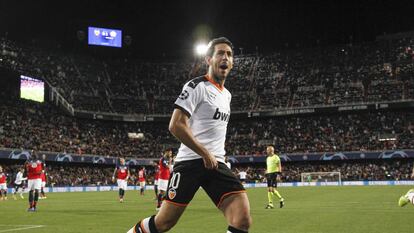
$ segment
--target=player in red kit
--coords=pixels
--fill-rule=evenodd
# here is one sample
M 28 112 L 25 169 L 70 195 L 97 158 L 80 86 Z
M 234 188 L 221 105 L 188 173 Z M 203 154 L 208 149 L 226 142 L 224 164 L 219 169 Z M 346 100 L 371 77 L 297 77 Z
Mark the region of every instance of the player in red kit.
M 37 204 L 39 197 L 39 191 L 41 188 L 41 174 L 43 170 L 44 165 L 41 161 L 37 159 L 36 154 L 32 151 L 31 160 L 25 163 L 28 181 L 29 199 L 29 207 L 28 212 L 32 212 L 36 211 Z
M 3 200 L 7 200 L 7 177 L 5 173 L 4 174 L 3 169 L 0 165 L 0 201 Z
M 120 163 L 115 169 L 112 178 L 113 183 L 115 180 L 115 176 L 116 174 L 119 193 L 119 200 L 122 204 L 125 191 L 126 189 L 127 191 L 127 183 L 129 176 L 130 178 L 130 173 L 128 167 L 125 162 L 125 160 L 124 158 L 120 158 Z
M 168 150 L 165 150 L 162 158 L 160 159 L 159 164 L 159 170 L 158 185 L 159 193 L 158 195 L 157 209 L 158 211 L 161 206 L 163 200 L 164 200 L 167 188 L 168 188 L 168 181 L 170 177 L 170 167 L 172 160 L 172 150 L 170 149 L 166 149 Z
M 139 170 L 138 175 L 138 179 L 140 186 L 140 195 L 144 195 L 145 187 L 146 183 L 145 172 L 145 167 L 143 167 Z

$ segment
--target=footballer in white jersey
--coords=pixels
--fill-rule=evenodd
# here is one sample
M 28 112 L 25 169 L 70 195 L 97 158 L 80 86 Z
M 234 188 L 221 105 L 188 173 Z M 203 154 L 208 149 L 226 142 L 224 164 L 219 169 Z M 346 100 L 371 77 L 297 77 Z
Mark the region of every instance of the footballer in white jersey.
M 211 78 L 206 75 L 194 79 L 184 85 L 182 92 L 175 102 L 174 106 L 187 114 L 189 118 L 189 125 L 196 140 L 200 142 L 204 147 L 214 155 L 219 162 L 224 162 L 225 151 L 224 147 L 226 136 L 228 122 L 230 118 L 230 110 L 231 94 L 227 89 L 218 87 Z M 201 159 L 201 156 L 199 155 L 182 143 L 179 149 L 175 162 L 197 159 Z
M 226 130 L 230 117 L 230 110 L 231 94 L 224 86 L 225 81 L 233 66 L 233 50 L 231 42 L 227 38 L 221 37 L 213 40 L 209 43 L 206 58 L 208 66 L 208 74 L 198 77 L 186 83 L 174 104 L 175 108 L 170 121 L 169 130 L 181 143 L 169 181 L 165 199 L 157 215 L 143 219 L 127 232 L 130 233 L 151 233 L 166 232 L 174 226 L 199 188 L 201 186 L 213 202 L 223 213 L 228 223 L 227 233 L 247 233 L 251 223 L 249 202 L 244 187 L 228 167 L 224 163 Z

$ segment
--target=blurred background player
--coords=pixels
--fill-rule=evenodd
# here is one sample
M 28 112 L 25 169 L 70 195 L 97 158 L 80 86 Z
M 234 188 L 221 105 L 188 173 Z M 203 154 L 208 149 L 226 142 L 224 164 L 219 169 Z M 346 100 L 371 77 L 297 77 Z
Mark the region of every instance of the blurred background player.
M 138 179 L 140 186 L 140 195 L 144 195 L 145 188 L 146 184 L 145 169 L 145 167 L 143 167 L 139 170 L 138 175 Z
M 240 170 L 236 168 L 236 171 L 238 175 L 239 179 L 242 184 L 244 184 L 247 178 L 248 173 L 250 169 L 251 168 L 243 169 L 242 167 L 242 170 Z
M 27 162 L 26 163 L 26 169 L 28 182 L 29 198 L 29 207 L 27 211 L 32 212 L 36 211 L 38 199 L 39 199 L 39 192 L 41 188 L 41 174 L 43 170 L 43 163 L 39 160 L 37 158 L 36 152 L 32 150 L 31 156 L 31 160 Z
M 3 170 L 3 169 L 0 165 L 0 201 L 3 200 L 7 200 L 7 177 Z
M 127 182 L 130 175 L 129 169 L 128 168 L 125 162 L 125 160 L 124 158 L 120 158 L 120 163 L 115 169 L 113 173 L 112 180 L 114 183 L 115 181 L 115 175 L 117 178 L 117 183 L 119 191 L 119 200 L 121 203 L 125 200 L 123 199 L 124 197 L 125 191 L 127 188 Z
M 406 205 L 410 202 L 414 205 L 414 189 L 410 189 L 405 195 L 401 196 L 398 203 L 400 207 L 402 207 Z M 412 171 L 411 178 L 414 178 L 414 167 L 413 165 Z
M 399 202 L 400 203 L 398 203 L 400 207 L 402 207 L 408 204 L 409 203 L 413 204 L 414 206 L 414 189 L 410 189 L 406 194 L 400 197 Z
M 41 181 L 42 179 L 41 186 L 40 199 L 45 199 L 47 198 L 45 194 L 44 189 L 46 187 L 46 183 L 47 177 L 46 179 L 46 174 L 45 170 L 43 170 L 41 176 Z
M 166 149 L 162 157 L 159 162 L 159 172 L 158 187 L 159 191 L 157 199 L 157 204 L 156 211 L 157 209 L 158 211 L 161 206 L 163 199 L 164 201 L 165 196 L 168 186 L 168 181 L 170 177 L 171 166 L 170 168 L 170 166 L 172 162 L 172 150 L 170 149 Z
M 25 177 L 24 176 L 24 167 L 20 167 L 18 170 L 18 172 L 15 179 L 14 184 L 15 191 L 14 192 L 13 197 L 16 201 L 16 195 L 18 192 L 22 200 L 23 199 L 24 199 L 23 193 L 24 189 L 24 182 L 22 182 L 28 179 Z
M 274 153 L 274 147 L 272 146 L 268 146 L 266 150 L 267 154 L 266 165 L 267 163 L 266 175 L 268 191 L 268 204 L 265 209 L 270 209 L 274 208 L 273 203 L 273 195 L 275 195 L 279 198 L 280 202 L 280 207 L 281 209 L 284 205 L 284 200 L 283 198 L 277 190 L 277 181 L 278 177 L 282 171 L 282 168 L 280 159 L 278 155 Z
M 159 166 L 158 161 L 155 161 L 154 164 L 155 168 L 154 177 L 154 188 L 155 196 L 155 200 L 158 200 L 158 188 L 159 172 Z

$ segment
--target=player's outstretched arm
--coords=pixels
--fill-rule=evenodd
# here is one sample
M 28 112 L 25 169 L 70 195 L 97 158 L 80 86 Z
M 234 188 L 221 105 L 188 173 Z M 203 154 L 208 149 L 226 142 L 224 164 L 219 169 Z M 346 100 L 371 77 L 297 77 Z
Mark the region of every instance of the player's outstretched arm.
M 172 116 L 169 126 L 169 131 L 179 140 L 185 145 L 195 152 L 203 158 L 205 167 L 208 169 L 215 169 L 218 167 L 218 163 L 214 156 L 201 144 L 196 140 L 191 130 L 188 122 L 189 118 L 183 111 L 179 109 L 175 109 Z

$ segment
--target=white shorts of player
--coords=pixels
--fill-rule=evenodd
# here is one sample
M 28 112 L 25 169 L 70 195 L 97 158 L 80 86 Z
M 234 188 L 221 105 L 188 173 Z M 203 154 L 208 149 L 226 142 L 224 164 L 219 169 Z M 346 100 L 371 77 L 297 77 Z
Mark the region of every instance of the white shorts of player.
M 157 178 L 154 182 L 154 185 L 158 185 L 158 180 Z
M 1 183 L 0 186 L 0 190 L 7 190 L 7 184 L 5 183 Z
M 45 188 L 46 186 L 46 182 L 42 182 L 41 184 L 41 188 Z
M 145 181 L 141 182 L 138 183 L 140 183 L 140 187 L 145 187 L 146 183 Z
M 41 185 L 42 181 L 39 177 L 39 179 L 28 179 L 28 190 L 35 190 L 35 189 L 39 190 L 41 189 Z
M 122 179 L 117 179 L 118 188 L 120 189 L 127 190 L 127 181 Z
M 168 180 L 160 179 L 158 181 L 158 189 L 162 191 L 167 191 L 168 185 Z

